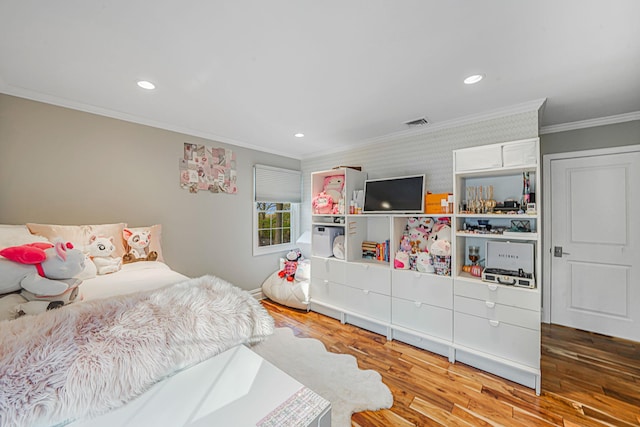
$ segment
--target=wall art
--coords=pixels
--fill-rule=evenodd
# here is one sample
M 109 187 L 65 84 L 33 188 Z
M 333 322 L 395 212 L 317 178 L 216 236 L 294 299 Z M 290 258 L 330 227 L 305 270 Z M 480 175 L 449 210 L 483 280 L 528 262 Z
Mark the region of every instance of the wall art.
M 201 190 L 207 190 L 213 193 L 226 193 L 233 194 L 237 193 L 236 156 L 232 150 L 223 148 L 216 148 L 198 144 L 184 143 L 184 155 L 179 161 L 180 183 L 181 187 L 187 189 L 192 193 L 196 193 Z

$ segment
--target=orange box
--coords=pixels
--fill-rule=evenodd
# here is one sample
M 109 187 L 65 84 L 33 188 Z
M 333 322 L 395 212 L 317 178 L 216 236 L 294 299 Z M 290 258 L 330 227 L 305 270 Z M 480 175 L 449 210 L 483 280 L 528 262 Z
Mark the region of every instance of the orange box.
M 435 194 L 431 193 L 427 193 L 425 196 L 425 213 L 432 214 L 444 214 L 449 213 L 447 208 L 448 204 L 448 198 L 451 193 L 439 193 Z M 445 200 L 445 206 L 442 205 L 442 200 Z

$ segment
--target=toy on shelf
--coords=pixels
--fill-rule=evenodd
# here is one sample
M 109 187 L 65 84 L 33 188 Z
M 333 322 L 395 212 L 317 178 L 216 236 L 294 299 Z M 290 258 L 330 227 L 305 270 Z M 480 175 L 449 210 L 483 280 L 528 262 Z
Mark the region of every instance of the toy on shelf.
M 332 200 L 333 204 L 337 204 L 342 198 L 345 178 L 344 175 L 332 175 L 324 178 L 323 192 L 330 196 Z
M 333 211 L 333 204 L 332 200 L 330 196 L 324 192 L 321 192 L 313 198 L 312 203 L 313 210 L 314 214 L 331 214 Z
M 421 217 L 407 217 L 407 222 L 399 243 L 399 248 L 395 255 L 394 264 L 394 269 L 408 269 L 425 273 L 450 274 L 448 268 L 436 268 L 435 261 L 446 262 L 445 257 L 450 261 L 451 251 L 451 230 L 449 218 L 437 218 L 419 216 Z

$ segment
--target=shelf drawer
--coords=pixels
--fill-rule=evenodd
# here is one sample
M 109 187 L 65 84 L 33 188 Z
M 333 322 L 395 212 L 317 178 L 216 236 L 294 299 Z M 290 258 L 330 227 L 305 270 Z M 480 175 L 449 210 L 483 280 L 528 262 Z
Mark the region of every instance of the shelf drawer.
M 341 307 L 345 298 L 344 286 L 324 279 L 311 278 L 310 297 L 315 301 Z
M 540 332 L 493 320 L 490 320 L 467 314 L 456 312 L 454 316 L 454 343 L 460 345 L 529 366 L 538 368 L 540 359 Z
M 453 326 L 453 314 L 451 310 L 422 303 L 398 298 L 392 298 L 392 324 L 410 329 L 446 340 L 452 340 Z
M 512 306 L 537 311 L 539 311 L 541 306 L 540 295 L 537 289 L 526 289 L 499 285 L 486 282 L 474 281 L 454 280 L 454 291 L 455 295 Z
M 348 263 L 346 267 L 346 279 L 345 283 L 350 286 L 356 288 L 376 292 L 385 295 L 390 295 L 391 291 L 391 276 L 389 266 L 383 266 L 366 263 Z
M 469 314 L 489 320 L 495 320 L 513 325 L 535 330 L 540 330 L 540 313 L 536 311 L 499 304 L 489 301 L 485 301 L 459 296 L 455 296 L 455 310 L 462 313 Z
M 402 270 L 392 270 L 392 296 L 401 298 L 411 301 L 418 301 L 432 305 L 448 309 L 452 309 L 453 295 L 453 280 L 449 277 L 426 274 L 414 271 Z
M 344 261 L 335 259 L 316 257 L 311 257 L 311 270 L 313 277 L 330 281 L 344 284 L 346 280 L 346 264 Z
M 344 300 L 340 305 L 346 310 L 361 314 L 369 317 L 381 322 L 389 323 L 391 320 L 391 306 L 390 297 L 386 295 L 382 295 L 377 293 L 348 286 L 343 286 Z

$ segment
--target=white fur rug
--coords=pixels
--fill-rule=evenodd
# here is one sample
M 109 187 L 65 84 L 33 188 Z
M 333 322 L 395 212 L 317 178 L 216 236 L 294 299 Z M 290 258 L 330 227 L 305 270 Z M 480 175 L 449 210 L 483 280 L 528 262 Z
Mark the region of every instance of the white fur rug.
M 165 377 L 241 343 L 254 343 L 273 333 L 273 320 L 260 303 L 247 292 L 213 276 L 204 276 L 160 289 L 106 299 L 77 303 L 34 316 L 26 316 L 10 321 L 0 321 L 0 426 L 5 427 L 53 425 L 69 420 L 92 417 L 118 407 L 142 393 L 155 383 Z
M 323 343 L 316 339 L 296 337 L 290 328 L 277 328 L 272 336 L 252 347 L 255 352 L 312 390 L 331 402 L 332 406 L 332 427 L 351 427 L 351 414 L 361 411 L 389 408 L 393 405 L 393 397 L 389 389 L 381 380 L 381 375 L 373 370 L 362 370 L 358 368 L 356 358 L 350 355 L 332 353 L 327 351 Z

